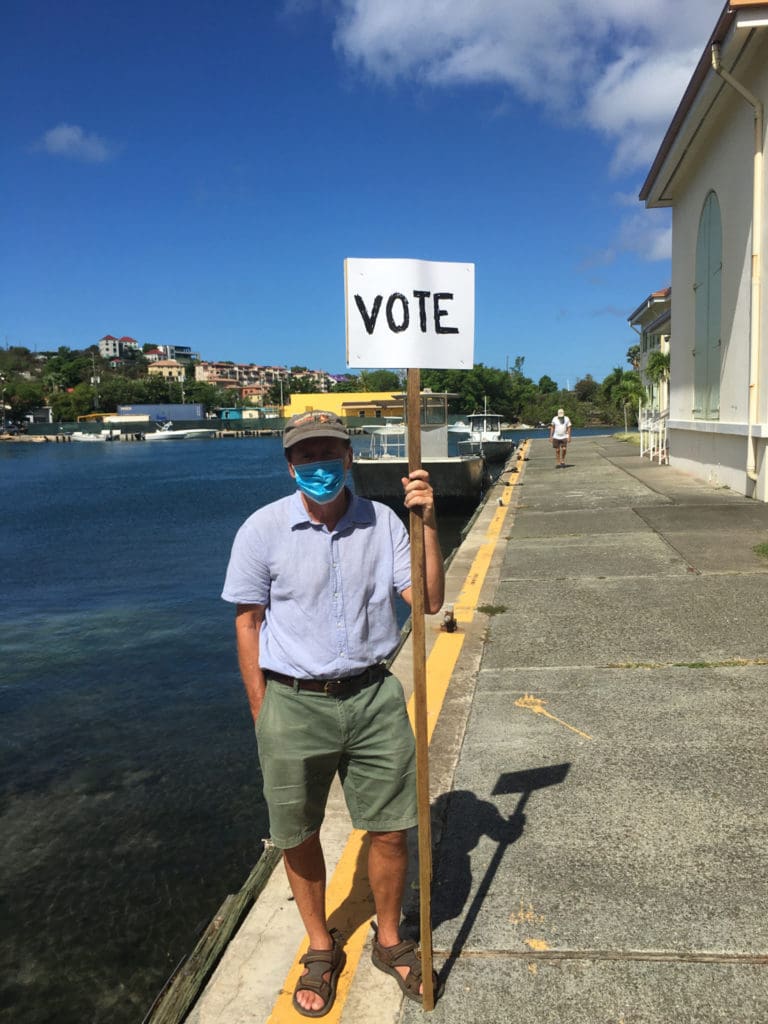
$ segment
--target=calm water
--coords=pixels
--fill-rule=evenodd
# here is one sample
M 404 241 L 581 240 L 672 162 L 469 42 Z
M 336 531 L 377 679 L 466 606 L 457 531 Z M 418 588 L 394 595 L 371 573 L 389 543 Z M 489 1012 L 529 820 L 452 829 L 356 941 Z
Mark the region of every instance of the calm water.
M 0 445 L 0 574 L 2 601 L 0 624 L 0 790 L 3 842 L 0 1019 L 28 1024 L 139 1023 L 157 992 L 229 892 L 237 891 L 259 856 L 267 829 L 251 721 L 236 664 L 231 608 L 218 598 L 232 540 L 240 523 L 255 508 L 292 490 L 278 438 L 169 443 Z

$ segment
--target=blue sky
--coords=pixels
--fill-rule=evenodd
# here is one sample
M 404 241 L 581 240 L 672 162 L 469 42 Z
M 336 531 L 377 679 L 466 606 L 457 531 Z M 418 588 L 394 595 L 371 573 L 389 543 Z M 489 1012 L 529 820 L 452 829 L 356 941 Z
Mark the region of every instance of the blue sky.
M 0 345 L 85 348 L 107 333 L 153 343 L 188 344 L 205 358 L 343 371 L 345 367 L 343 260 L 347 256 L 416 258 L 476 263 L 475 361 L 502 368 L 523 355 L 525 373 L 567 386 L 587 372 L 602 380 L 636 339 L 626 318 L 649 293 L 670 283 L 668 212 L 645 210 L 635 197 L 723 5 L 722 0 L 497 0 L 251 0 L 138 0 L 130 5 L 90 0 L 8 0 L 0 17 L 0 54 L 4 79 L 0 291 Z

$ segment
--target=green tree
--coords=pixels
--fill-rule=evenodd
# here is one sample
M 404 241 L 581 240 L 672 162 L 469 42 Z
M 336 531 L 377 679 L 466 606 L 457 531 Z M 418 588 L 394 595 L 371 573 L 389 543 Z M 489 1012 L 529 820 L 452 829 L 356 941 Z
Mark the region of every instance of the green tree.
M 204 381 L 191 381 L 185 387 L 187 402 L 202 403 L 207 413 L 216 408 L 230 407 L 234 404 L 232 392 L 218 388 L 214 385 Z
M 93 390 L 89 384 L 81 383 L 74 388 L 63 392 L 59 392 L 52 396 L 50 403 L 53 411 L 53 417 L 58 422 L 71 422 L 76 420 L 78 416 L 87 414 L 93 411 Z
M 30 373 L 34 374 L 38 370 L 39 364 L 35 356 L 28 348 L 21 346 L 11 346 L 5 349 L 0 348 L 0 373 L 7 375 L 13 374 Z
M 146 375 L 149 363 L 145 356 L 140 352 L 132 348 L 127 348 L 121 358 L 121 364 L 118 370 L 112 371 L 115 375 L 136 379 Z
M 603 382 L 602 388 L 605 399 L 613 408 L 617 415 L 623 416 L 625 429 L 627 432 L 629 425 L 629 412 L 633 410 L 635 423 L 637 422 L 637 407 L 645 396 L 645 390 L 636 371 L 624 371 L 618 366 Z
M 579 402 L 589 402 L 593 400 L 599 391 L 599 385 L 593 378 L 591 374 L 586 374 L 584 378 L 577 380 L 574 389 L 576 397 Z
M 467 414 L 483 410 L 487 404 L 488 410 L 499 414 L 509 421 L 516 421 L 525 405 L 536 393 L 535 384 L 522 373 L 523 357 L 518 357 L 513 370 L 507 371 L 489 367 L 481 363 L 475 365 L 472 370 L 425 370 L 422 374 L 422 386 L 440 392 L 456 393 L 459 397 L 448 404 L 450 413 Z
M 129 378 L 113 374 L 113 375 L 103 377 L 99 386 L 99 407 L 102 412 L 115 412 L 118 405 L 134 403 L 133 397 L 135 389 L 134 382 Z
M 657 350 L 650 353 L 647 360 L 645 371 L 646 375 L 655 385 L 669 378 L 670 368 L 670 354 L 661 352 Z
M 628 348 L 626 354 L 626 359 L 634 371 L 638 371 L 640 366 L 641 350 L 639 344 L 634 344 Z
M 5 390 L 5 396 L 6 404 L 10 406 L 10 410 L 5 410 L 5 417 L 12 421 L 19 422 L 34 409 L 44 405 L 45 401 L 42 383 L 38 381 L 29 381 L 23 378 L 16 377 L 6 383 Z
M 276 381 L 271 384 L 266 393 L 265 398 L 265 404 L 269 405 L 278 406 L 282 403 L 284 405 L 288 404 L 290 400 L 290 391 L 289 382 L 284 381 L 281 386 L 281 381 Z
M 300 394 L 315 393 L 317 390 L 317 384 L 313 379 L 305 375 L 291 373 L 288 382 L 288 387 L 284 384 L 284 394 L 288 391 L 292 394 Z
M 341 380 L 337 381 L 331 389 L 332 393 L 350 393 L 362 390 L 358 376 L 353 374 L 346 374 Z
M 547 375 L 543 375 L 539 380 L 538 385 L 538 391 L 543 395 L 552 394 L 558 390 L 558 385 L 552 378 Z
M 384 369 L 369 371 L 367 382 L 369 391 L 383 392 L 388 391 L 398 392 L 402 391 L 402 385 L 401 380 L 397 373 L 391 370 Z

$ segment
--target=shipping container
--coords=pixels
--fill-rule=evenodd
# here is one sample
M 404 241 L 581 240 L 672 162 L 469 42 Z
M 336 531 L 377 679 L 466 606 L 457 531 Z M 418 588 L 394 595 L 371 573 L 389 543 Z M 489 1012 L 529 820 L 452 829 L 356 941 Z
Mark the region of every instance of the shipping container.
M 117 413 L 125 418 L 134 415 L 138 417 L 148 416 L 153 420 L 171 420 L 188 421 L 201 420 L 205 419 L 204 407 L 202 403 L 190 403 L 186 404 L 174 403 L 158 403 L 150 404 L 118 405 Z

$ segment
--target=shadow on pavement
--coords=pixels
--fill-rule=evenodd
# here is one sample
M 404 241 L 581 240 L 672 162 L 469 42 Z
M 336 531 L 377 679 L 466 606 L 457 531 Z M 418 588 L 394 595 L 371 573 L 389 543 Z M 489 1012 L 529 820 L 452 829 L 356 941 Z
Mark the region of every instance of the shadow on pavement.
M 490 890 L 499 867 L 508 848 L 522 835 L 526 820 L 525 809 L 532 794 L 537 790 L 561 784 L 570 770 L 570 763 L 550 766 L 501 774 L 493 788 L 491 795 L 520 794 L 520 798 L 511 816 L 507 818 L 500 814 L 495 803 L 479 799 L 470 791 L 460 790 L 440 795 L 433 805 L 433 814 L 445 823 L 433 893 L 433 928 L 460 916 L 470 898 L 473 887 L 470 854 L 484 834 L 498 844 L 482 878 L 477 885 L 449 955 L 440 973 L 444 982 L 468 939 L 483 903 Z M 408 921 L 410 931 L 413 923 Z

